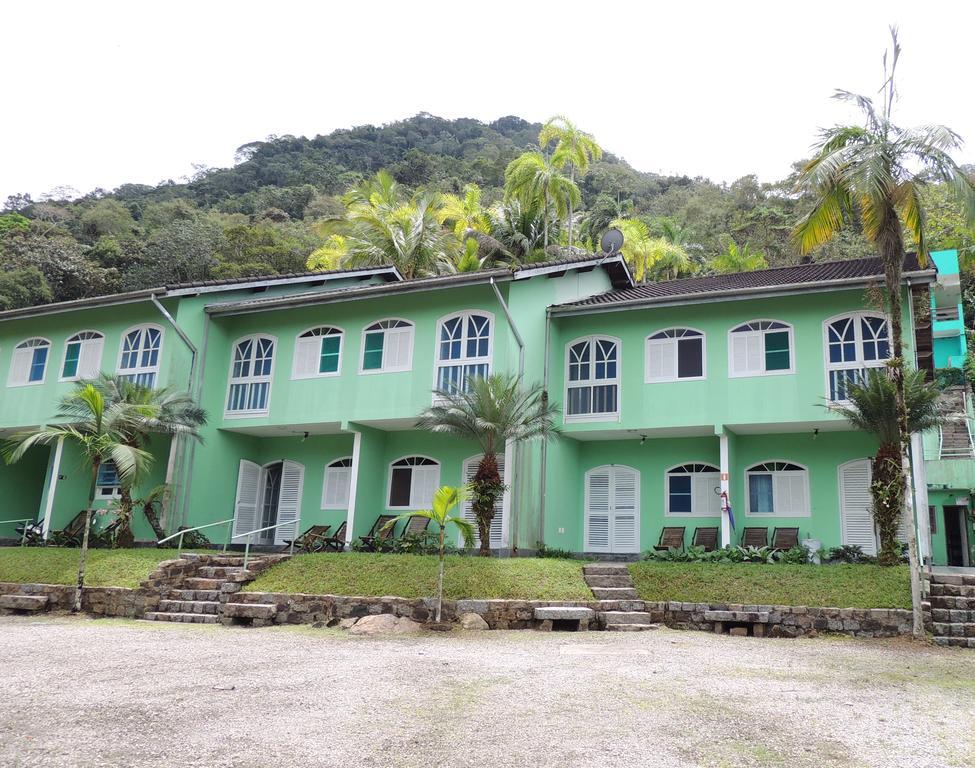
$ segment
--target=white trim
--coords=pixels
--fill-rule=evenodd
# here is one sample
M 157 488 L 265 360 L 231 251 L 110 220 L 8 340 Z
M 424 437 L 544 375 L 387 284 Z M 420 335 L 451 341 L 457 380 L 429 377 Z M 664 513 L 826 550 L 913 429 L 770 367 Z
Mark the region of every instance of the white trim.
M 349 503 L 346 518 L 345 541 L 345 547 L 349 548 L 354 539 L 353 534 L 356 505 L 356 499 L 358 487 L 358 480 L 360 464 L 362 433 L 358 431 L 353 431 L 353 443 L 352 462 L 349 495 Z
M 584 476 L 584 515 L 583 550 L 587 552 L 630 554 L 640 552 L 641 508 L 641 472 L 634 467 L 623 464 L 605 464 L 589 469 Z M 616 502 L 616 470 L 623 470 L 633 473 L 635 479 L 634 496 L 634 545 L 630 548 L 617 548 L 615 544 Z M 607 529 L 607 544 L 604 548 L 590 546 L 591 496 L 590 476 L 602 470 L 610 470 L 609 477 L 607 511 L 608 518 Z
M 728 434 L 725 430 L 719 434 L 719 453 L 720 487 L 726 504 L 730 506 L 733 514 L 733 507 L 730 494 L 730 450 Z M 731 516 L 723 504 L 720 523 L 721 548 L 731 546 Z
M 439 371 L 441 367 L 440 348 L 442 327 L 445 322 L 458 317 L 463 318 L 461 325 L 461 350 L 462 354 L 460 358 L 446 361 L 443 367 L 453 367 L 471 364 L 487 364 L 487 375 L 491 375 L 493 368 L 493 358 L 496 321 L 495 314 L 487 310 L 475 309 L 468 309 L 457 312 L 453 312 L 438 319 L 435 327 L 433 359 L 433 389 L 435 393 L 438 389 Z M 489 321 L 488 346 L 487 356 L 468 358 L 465 348 L 467 337 L 466 333 L 467 319 L 472 315 L 481 315 L 487 317 Z M 434 393 L 432 400 L 436 403 L 437 399 Z
M 825 384 L 825 398 L 832 403 L 848 403 L 848 400 L 830 400 L 830 373 L 834 370 L 859 370 L 871 368 L 885 368 L 887 358 L 883 360 L 868 362 L 862 359 L 863 345 L 862 330 L 860 320 L 867 317 L 883 319 L 887 325 L 887 335 L 888 353 L 892 353 L 891 338 L 891 317 L 885 313 L 866 310 L 860 310 L 851 312 L 841 313 L 825 319 L 822 323 L 822 344 Z M 831 363 L 829 349 L 829 329 L 831 324 L 840 320 L 848 318 L 854 319 L 854 342 L 856 359 L 851 363 Z
M 345 349 L 345 329 L 339 326 L 326 324 L 321 324 L 306 328 L 295 335 L 292 352 L 292 361 L 291 380 L 302 380 L 335 377 L 341 376 L 342 365 Z M 321 356 L 321 344 L 324 339 L 339 337 L 338 364 L 336 371 L 330 372 L 299 373 L 297 369 L 298 363 L 298 349 L 303 335 L 319 329 L 331 329 L 339 332 L 308 337 L 319 341 L 318 352 L 319 361 Z
M 43 522 L 43 538 L 47 541 L 53 509 L 55 495 L 57 487 L 59 481 L 60 469 L 63 451 L 64 438 L 60 438 L 56 443 L 54 456 L 51 469 L 51 473 L 48 484 L 48 492 L 45 501 L 45 506 Z
M 59 371 L 58 382 L 69 382 L 78 381 L 88 377 L 80 376 L 80 369 L 82 358 L 81 356 L 86 344 L 93 345 L 95 341 L 99 347 L 98 356 L 98 367 L 100 370 L 102 359 L 104 354 L 105 334 L 99 331 L 92 329 L 86 329 L 76 332 L 67 337 L 64 342 L 62 358 L 59 367 Z M 74 376 L 67 377 L 63 375 L 64 368 L 67 358 L 67 350 L 68 344 L 76 343 L 80 345 L 79 350 L 79 354 L 78 367 Z M 89 334 L 97 334 L 97 338 L 93 339 L 76 339 L 76 337 L 86 333 Z
M 326 464 L 323 471 L 323 476 L 321 498 L 321 510 L 347 510 L 351 502 L 352 459 L 352 456 L 343 456 L 335 459 Z M 348 470 L 349 474 L 349 485 L 346 498 L 344 505 L 328 504 L 326 500 L 328 485 L 329 470 L 334 468 Z M 350 461 L 349 467 L 337 467 L 337 465 L 344 461 Z
M 733 328 L 729 329 L 727 333 L 728 378 L 747 378 L 782 375 L 791 375 L 796 373 L 796 350 L 794 326 L 789 322 L 772 318 L 756 318 L 749 320 L 735 323 Z M 752 335 L 761 338 L 762 350 L 762 371 L 748 371 L 735 374 L 733 342 L 736 334 L 740 338 Z M 769 333 L 780 333 L 784 331 L 788 333 L 790 368 L 788 369 L 769 371 L 765 369 L 765 336 Z M 757 331 L 737 331 L 733 329 L 746 325 L 763 322 L 778 323 L 785 325 L 785 329 L 769 329 Z
M 720 489 L 721 468 L 715 466 L 713 461 L 690 460 L 675 464 L 664 471 L 664 511 L 665 517 L 679 519 L 702 518 L 713 518 L 721 516 L 707 510 L 701 511 L 694 509 L 694 489 L 693 478 L 697 476 L 712 475 L 716 477 Z M 692 477 L 691 492 L 691 513 L 675 513 L 670 511 L 670 503 L 669 480 L 671 476 L 678 477 Z M 672 470 L 692 464 L 699 464 L 714 467 L 716 471 L 712 472 L 677 473 Z M 711 495 L 715 495 L 712 488 Z
M 781 458 L 770 458 L 751 463 L 744 471 L 744 516 L 761 519 L 787 518 L 802 518 L 811 517 L 810 488 L 810 475 L 808 467 L 793 460 Z M 804 510 L 800 512 L 793 511 L 783 512 L 774 509 L 777 505 L 775 501 L 775 480 L 777 476 L 786 477 L 803 477 L 803 496 Z M 752 513 L 750 509 L 750 495 L 749 478 L 751 474 L 772 475 L 773 481 L 773 511 L 769 513 Z M 757 470 L 753 468 L 770 463 L 778 463 L 791 464 L 800 468 L 799 470 L 779 470 L 775 471 Z
M 160 325 L 153 323 L 141 323 L 129 327 L 120 333 L 116 365 L 116 375 L 136 377 L 142 374 L 152 373 L 155 377 L 154 382 L 157 387 L 160 383 L 160 375 L 163 358 L 163 352 L 165 345 L 165 329 Z M 157 356 L 157 362 L 155 366 L 143 366 L 139 365 L 132 368 L 122 369 L 121 364 L 127 335 L 137 330 L 145 330 L 154 329 L 159 332 L 159 346 Z M 142 348 L 140 347 L 140 357 Z
M 706 380 L 707 376 L 707 335 L 703 330 L 687 326 L 672 326 L 665 328 L 660 328 L 648 334 L 644 340 L 644 383 L 669 383 Z M 682 377 L 678 376 L 679 362 L 679 343 L 682 338 L 694 339 L 699 337 L 669 337 L 665 339 L 651 339 L 656 335 L 669 331 L 689 331 L 700 334 L 701 344 L 701 358 L 702 376 Z M 650 352 L 651 346 L 662 346 L 669 343 L 674 347 L 674 377 L 664 378 L 660 377 L 656 378 L 652 377 L 650 371 Z
M 593 334 L 579 337 L 565 344 L 563 372 L 564 378 L 563 399 L 563 423 L 608 422 L 621 422 L 622 378 L 622 340 L 617 337 L 600 334 Z M 569 388 L 579 389 L 586 387 L 605 386 L 616 385 L 616 410 L 612 412 L 605 412 L 582 414 L 569 414 Z M 610 341 L 616 345 L 616 377 L 611 379 L 595 379 L 595 341 Z M 590 344 L 590 377 L 586 380 L 570 381 L 570 349 L 584 340 Z
M 926 463 L 923 458 L 923 436 L 921 432 L 916 432 L 911 435 L 911 463 L 913 475 L 914 494 L 916 501 L 914 512 L 917 525 L 917 531 L 919 555 L 920 562 L 929 564 L 932 556 L 928 490 L 926 468 Z
M 231 419 L 267 416 L 270 409 L 274 372 L 280 349 L 277 337 L 264 333 L 256 333 L 241 337 L 232 342 L 226 391 L 224 399 L 224 419 Z M 242 343 L 247 340 L 257 341 L 260 339 L 269 339 L 273 342 L 271 357 L 271 368 L 268 374 L 256 377 L 252 374 L 245 378 L 235 380 L 233 376 L 234 360 L 237 348 Z M 230 394 L 232 387 L 235 383 L 264 383 L 268 384 L 266 408 L 259 410 L 229 410 Z M 252 349 L 252 356 L 256 349 L 256 342 Z M 251 362 L 253 367 L 253 356 Z
M 49 338 L 38 336 L 31 336 L 20 341 L 13 345 L 11 352 L 10 368 L 8 374 L 7 387 L 14 388 L 43 385 L 46 381 L 47 374 L 52 362 L 53 352 L 53 345 Z M 30 372 L 33 365 L 33 350 L 47 348 L 47 354 L 41 379 L 36 381 L 29 381 Z M 27 362 L 25 370 L 18 370 L 17 363 L 17 353 L 19 349 L 31 350 L 31 359 Z M 27 347 L 22 346 L 32 341 L 39 341 L 43 343 Z M 14 373 L 18 374 L 16 378 Z
M 360 349 L 358 361 L 358 375 L 370 375 L 386 373 L 412 372 L 415 341 L 416 323 L 403 317 L 385 317 L 378 320 L 372 321 L 363 326 L 360 336 Z M 391 328 L 378 330 L 369 330 L 370 327 L 383 322 L 402 322 L 407 324 L 409 328 L 408 363 L 401 367 L 388 367 L 386 363 L 387 348 L 385 334 L 389 331 L 398 329 Z M 363 369 L 365 351 L 366 335 L 380 332 L 384 333 L 383 358 L 381 368 L 367 370 Z
M 399 457 L 390 461 L 387 465 L 387 480 L 385 500 L 384 502 L 386 510 L 421 510 L 427 508 L 421 504 L 401 506 L 393 506 L 389 504 L 390 500 L 393 470 L 396 463 L 407 459 L 425 459 L 433 462 L 437 468 L 438 478 L 437 487 L 439 487 L 442 470 L 442 463 L 433 457 L 421 454 L 411 453 Z M 414 494 L 413 477 L 411 473 L 410 496 L 410 502 L 414 501 Z M 414 465 L 405 465 L 410 466 L 411 470 L 417 467 Z

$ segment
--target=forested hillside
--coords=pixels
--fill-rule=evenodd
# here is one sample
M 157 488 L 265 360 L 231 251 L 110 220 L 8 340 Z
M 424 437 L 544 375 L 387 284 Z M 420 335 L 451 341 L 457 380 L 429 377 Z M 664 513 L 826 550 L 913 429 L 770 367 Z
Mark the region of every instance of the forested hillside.
M 683 275 L 794 263 L 800 258 L 790 242 L 790 230 L 811 201 L 795 191 L 795 176 L 764 185 L 751 175 L 726 185 L 703 179 L 642 173 L 597 145 L 557 163 L 566 133 L 554 134 L 550 145 L 539 140 L 544 126 L 508 116 L 487 125 L 472 119 L 446 120 L 423 114 L 382 127 L 364 126 L 312 138 L 281 136 L 241 146 L 233 168 L 201 170 L 187 183 L 126 184 L 112 191 L 98 190 L 76 199 L 8 197 L 0 217 L 0 309 L 194 280 L 299 271 L 375 257 L 375 237 L 396 241 L 396 232 L 420 231 L 422 240 L 394 246 L 413 249 L 403 257 L 408 274 L 475 269 L 497 262 L 529 261 L 564 252 L 570 247 L 591 249 L 611 222 L 625 230 L 628 252 L 643 279 L 665 279 Z M 929 240 L 933 247 L 970 247 L 972 242 L 945 189 L 929 188 Z M 858 257 L 871 252 L 854 227 L 812 255 L 815 260 Z

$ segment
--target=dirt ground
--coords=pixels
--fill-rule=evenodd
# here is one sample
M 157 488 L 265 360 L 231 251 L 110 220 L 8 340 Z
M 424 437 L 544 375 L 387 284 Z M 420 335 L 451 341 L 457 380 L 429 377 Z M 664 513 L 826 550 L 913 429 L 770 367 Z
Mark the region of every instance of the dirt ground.
M 0 766 L 190 766 L 260 768 L 271 766 L 770 766 L 912 766 L 975 766 L 975 652 L 931 647 L 911 642 L 838 639 L 764 640 L 665 630 L 631 634 L 597 633 L 476 632 L 378 638 L 356 638 L 335 630 L 293 628 L 244 629 L 50 616 L 0 618 Z

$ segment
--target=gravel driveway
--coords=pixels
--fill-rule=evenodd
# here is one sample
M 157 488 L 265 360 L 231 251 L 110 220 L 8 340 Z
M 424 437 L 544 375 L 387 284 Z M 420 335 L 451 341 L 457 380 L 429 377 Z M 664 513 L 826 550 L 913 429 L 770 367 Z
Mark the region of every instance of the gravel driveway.
M 56 617 L 0 618 L 0 766 L 188 766 L 265 768 L 269 766 L 746 766 L 972 766 L 975 762 L 975 652 L 896 642 L 841 639 L 761 640 L 662 630 L 635 634 L 498 632 L 367 638 L 308 628 L 229 629 L 221 627 Z

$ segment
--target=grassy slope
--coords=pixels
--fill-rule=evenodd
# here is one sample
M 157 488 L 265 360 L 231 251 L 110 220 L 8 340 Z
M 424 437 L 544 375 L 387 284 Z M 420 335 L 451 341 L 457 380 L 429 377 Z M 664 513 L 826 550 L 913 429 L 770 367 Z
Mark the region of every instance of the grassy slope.
M 56 584 L 76 584 L 79 555 L 79 549 L 0 547 L 0 582 L 26 582 Z M 160 562 L 175 556 L 175 550 L 141 549 L 117 550 L 89 550 L 86 565 L 86 586 L 110 586 L 136 588 Z
M 716 564 L 641 562 L 630 565 L 630 570 L 640 598 L 654 601 L 717 602 L 749 604 L 800 605 L 819 607 L 894 608 L 911 608 L 909 571 L 906 566 L 887 568 L 866 565 L 804 566 L 800 565 Z
M 430 596 L 435 593 L 437 560 L 435 556 L 393 555 L 346 553 L 299 555 L 270 569 L 245 588 L 250 591 L 290 592 L 312 594 L 339 594 L 365 596 L 396 596 L 409 598 Z M 445 598 L 499 599 L 592 600 L 592 594 L 582 579 L 582 563 L 578 561 L 522 558 L 506 559 L 455 556 L 447 558 L 444 583 Z

